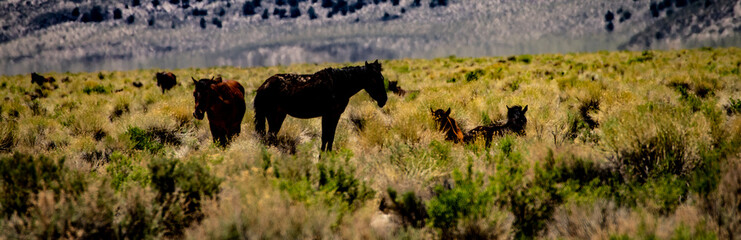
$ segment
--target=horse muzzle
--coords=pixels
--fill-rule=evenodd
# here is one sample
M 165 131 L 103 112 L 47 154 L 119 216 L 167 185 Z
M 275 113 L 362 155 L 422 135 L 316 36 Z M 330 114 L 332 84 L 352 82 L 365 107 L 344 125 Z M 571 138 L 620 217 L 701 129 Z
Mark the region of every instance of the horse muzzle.
M 381 100 L 383 101 L 377 101 L 377 103 L 379 107 L 380 108 L 384 107 L 386 103 L 386 100 Z
M 196 111 L 194 111 L 193 114 L 194 118 L 196 118 L 198 120 L 202 120 L 204 117 L 204 112 Z

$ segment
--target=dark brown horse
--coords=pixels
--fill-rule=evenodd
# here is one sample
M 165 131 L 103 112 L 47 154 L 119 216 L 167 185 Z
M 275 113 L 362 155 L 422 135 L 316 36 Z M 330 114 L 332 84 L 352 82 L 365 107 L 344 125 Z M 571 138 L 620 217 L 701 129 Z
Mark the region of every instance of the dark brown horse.
M 159 86 L 162 90 L 163 95 L 167 89 L 168 90 L 172 88 L 176 85 L 177 85 L 177 79 L 175 75 L 171 72 L 157 72 L 155 77 L 157 82 L 157 86 Z
M 201 121 L 207 113 L 213 141 L 223 147 L 227 145 L 232 138 L 240 134 L 241 130 L 241 122 L 246 110 L 246 106 L 244 98 L 245 91 L 241 84 L 235 81 L 231 80 L 222 81 L 221 77 L 214 79 L 202 79 L 197 81 L 193 79 L 195 89 L 193 94 L 195 99 L 195 110 L 192 116 Z
M 254 98 L 255 120 L 256 132 L 264 137 L 266 128 L 265 123 L 266 119 L 270 128 L 268 132 L 269 137 L 275 137 L 279 131 L 286 115 L 304 119 L 322 117 L 322 151 L 327 150 L 331 151 L 337 124 L 349 101 L 350 97 L 364 89 L 377 103 L 379 107 L 383 107 L 387 100 L 387 95 L 385 90 L 381 64 L 377 61 L 370 64 L 366 62 L 364 66 L 348 67 L 340 69 L 328 68 L 312 74 L 303 75 L 293 74 L 277 74 L 267 79 L 258 89 Z
M 455 142 L 456 143 L 461 143 L 464 141 L 464 137 L 463 133 L 460 129 L 455 120 L 450 116 L 451 110 L 450 108 L 446 111 L 439 109 L 433 111 L 430 107 L 430 111 L 434 119 L 439 126 L 438 130 L 446 133 L 446 140 Z
M 467 142 L 472 141 L 479 137 L 482 137 L 486 140 L 485 145 L 488 147 L 494 135 L 501 136 L 507 133 L 513 133 L 521 136 L 525 134 L 525 128 L 527 124 L 527 119 L 524 114 L 528 111 L 528 106 L 523 107 L 516 105 L 512 107 L 507 106 L 508 111 L 507 116 L 507 123 L 493 123 L 489 125 L 479 126 L 469 131 L 463 139 Z
M 52 89 L 52 88 L 56 89 L 57 87 L 55 78 L 51 77 L 45 77 L 34 72 L 34 73 L 31 74 L 31 80 L 32 84 L 36 84 L 42 88 L 48 89 Z

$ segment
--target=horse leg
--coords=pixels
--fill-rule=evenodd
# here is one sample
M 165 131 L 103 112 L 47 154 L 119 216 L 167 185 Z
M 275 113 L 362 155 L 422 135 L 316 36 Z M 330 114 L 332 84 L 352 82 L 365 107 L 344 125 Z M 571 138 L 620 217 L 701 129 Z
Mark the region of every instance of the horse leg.
M 322 144 L 321 151 L 332 151 L 333 141 L 336 129 L 340 116 L 339 114 L 335 115 L 326 115 L 322 117 Z
M 227 131 L 226 135 L 227 141 L 232 141 L 234 138 L 235 137 L 239 135 L 241 131 L 241 127 L 238 122 L 237 124 L 230 127 Z
M 267 140 L 269 146 L 270 145 L 275 145 L 278 143 L 277 140 L 277 135 L 281 128 L 283 122 L 287 114 L 279 112 L 275 112 L 266 116 L 269 127 L 266 140 Z
M 220 145 L 220 146 L 224 146 L 226 143 L 226 136 L 225 138 L 226 133 L 225 130 L 219 127 L 216 127 L 212 125 L 210 128 L 212 134 L 212 138 L 213 142 Z
M 275 136 L 280 130 L 282 126 L 282 124 L 286 117 L 286 113 L 284 113 L 277 112 L 267 116 L 268 123 L 269 125 L 269 129 L 268 131 L 269 135 Z

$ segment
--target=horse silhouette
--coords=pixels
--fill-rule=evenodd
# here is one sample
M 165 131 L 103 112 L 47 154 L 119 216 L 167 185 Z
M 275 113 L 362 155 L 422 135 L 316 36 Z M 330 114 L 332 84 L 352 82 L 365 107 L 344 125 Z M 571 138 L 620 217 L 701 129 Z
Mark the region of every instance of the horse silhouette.
M 527 104 L 524 108 L 518 105 L 511 107 L 507 106 L 508 111 L 507 116 L 507 123 L 493 123 L 489 125 L 479 126 L 467 132 L 464 138 L 464 142 L 469 142 L 474 140 L 478 137 L 483 137 L 485 140 L 485 146 L 489 147 L 494 135 L 502 136 L 506 133 L 510 132 L 520 136 L 525 135 L 525 128 L 527 124 L 527 118 L 524 116 L 528 109 Z
M 157 72 L 155 78 L 156 76 L 157 86 L 159 86 L 162 90 L 163 95 L 167 90 L 168 90 L 174 87 L 177 83 L 176 76 L 171 72 Z
M 236 136 L 240 134 L 241 130 L 241 122 L 244 116 L 246 110 L 246 106 L 244 98 L 245 91 L 241 84 L 232 80 L 223 81 L 220 76 L 217 78 L 196 80 L 192 78 L 195 88 L 193 95 L 195 100 L 195 109 L 193 116 L 200 121 L 207 113 L 208 120 L 214 143 L 224 147 Z
M 45 77 L 34 72 L 34 73 L 31 74 L 31 80 L 32 84 L 36 84 L 40 87 L 46 89 L 55 89 L 58 87 L 55 82 L 56 82 L 56 79 L 52 77 Z
M 455 142 L 456 143 L 460 143 L 464 142 L 464 137 L 463 133 L 459 127 L 454 119 L 450 116 L 451 110 L 449 107 L 446 112 L 441 109 L 434 110 L 434 112 L 430 107 L 430 111 L 435 121 L 439 126 L 438 130 L 446 133 L 446 140 Z
M 377 103 L 379 107 L 383 107 L 387 100 L 387 95 L 385 90 L 381 64 L 377 60 L 373 63 L 367 63 L 363 66 L 355 66 L 338 69 L 330 68 L 324 69 L 313 74 L 300 75 L 296 74 L 277 74 L 267 79 L 258 89 L 254 98 L 255 126 L 257 133 L 265 137 L 265 121 L 267 120 L 269 127 L 268 136 L 272 138 L 276 136 L 280 129 L 286 115 L 304 119 L 322 117 L 322 151 L 331 151 L 336 128 L 341 115 L 345 110 L 351 97 L 361 90 L 365 90 Z

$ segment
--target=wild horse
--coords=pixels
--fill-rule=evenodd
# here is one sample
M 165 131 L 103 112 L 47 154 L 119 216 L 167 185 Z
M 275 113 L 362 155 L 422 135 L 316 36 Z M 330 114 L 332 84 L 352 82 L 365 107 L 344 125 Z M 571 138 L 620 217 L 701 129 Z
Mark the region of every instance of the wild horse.
M 218 143 L 220 146 L 225 147 L 233 137 L 239 135 L 241 131 L 241 122 L 246 110 L 246 104 L 244 98 L 245 89 L 238 82 L 231 80 L 222 81 L 221 76 L 217 78 L 196 80 L 192 78 L 195 86 L 194 94 L 195 104 L 195 110 L 192 116 L 201 121 L 206 113 L 207 115 L 214 143 Z
M 254 98 L 255 124 L 257 133 L 263 136 L 265 135 L 265 120 L 269 125 L 268 137 L 275 137 L 279 131 L 286 115 L 304 119 L 322 117 L 322 151 L 331 151 L 336 128 L 341 115 L 345 110 L 351 97 L 361 90 L 365 90 L 377 103 L 379 107 L 383 107 L 387 100 L 381 64 L 377 60 L 370 64 L 366 62 L 364 66 L 355 66 L 338 69 L 330 68 L 324 69 L 313 74 L 300 75 L 296 74 L 277 74 L 267 79 L 258 89 Z

